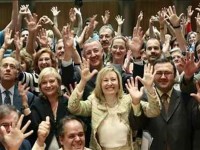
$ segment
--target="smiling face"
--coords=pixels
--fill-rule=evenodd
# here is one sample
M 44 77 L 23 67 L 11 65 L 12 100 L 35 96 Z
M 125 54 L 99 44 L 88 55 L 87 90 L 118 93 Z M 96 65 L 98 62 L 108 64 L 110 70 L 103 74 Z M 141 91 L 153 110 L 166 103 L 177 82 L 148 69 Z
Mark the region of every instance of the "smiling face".
M 106 97 L 113 96 L 111 97 L 116 96 L 117 96 L 117 94 L 119 90 L 119 82 L 117 76 L 117 75 L 114 71 L 110 71 L 105 74 L 105 75 L 102 79 L 101 86 L 104 96 Z
M 170 62 L 165 62 L 167 63 L 159 63 L 155 64 L 154 69 L 154 70 L 156 73 L 154 77 L 154 82 L 157 88 L 162 91 L 166 93 L 173 87 L 175 80 L 175 74 L 173 66 Z
M 81 123 L 76 120 L 72 120 L 67 122 L 64 124 L 64 133 L 61 137 L 60 135 L 60 142 L 63 147 L 64 150 L 84 150 L 85 142 L 85 136 L 83 127 Z
M 124 58 L 126 54 L 127 50 L 126 48 L 126 44 L 124 40 L 122 39 L 115 39 L 112 44 L 111 49 L 111 51 L 113 62 L 119 61 L 117 62 L 121 61 L 122 63 L 124 60 Z
M 58 94 L 58 90 L 60 86 L 60 85 L 56 77 L 54 76 L 51 75 L 53 74 L 46 74 L 48 75 L 44 75 L 42 78 L 42 82 L 41 80 L 40 87 L 41 91 L 46 97 L 50 97 L 57 96 Z
M 105 28 L 101 28 L 99 32 L 99 40 L 104 50 L 104 52 L 108 53 L 106 52 L 110 51 L 108 50 L 111 43 L 111 41 L 113 37 L 112 38 L 113 31 L 109 28 L 103 27 Z
M 49 53 L 45 53 L 45 52 L 41 54 L 38 60 L 38 66 L 40 70 L 40 71 L 45 68 L 47 67 L 51 67 L 52 65 L 52 63 L 51 58 Z
M 192 44 L 196 43 L 196 33 L 194 32 L 189 35 L 189 39 L 187 40 L 189 40 L 189 44 Z
M 95 69 L 100 70 L 103 64 L 103 50 L 101 44 L 100 45 L 99 41 L 93 41 L 89 43 L 85 43 L 83 47 L 83 55 L 85 58 L 90 60 L 90 65 L 91 69 Z

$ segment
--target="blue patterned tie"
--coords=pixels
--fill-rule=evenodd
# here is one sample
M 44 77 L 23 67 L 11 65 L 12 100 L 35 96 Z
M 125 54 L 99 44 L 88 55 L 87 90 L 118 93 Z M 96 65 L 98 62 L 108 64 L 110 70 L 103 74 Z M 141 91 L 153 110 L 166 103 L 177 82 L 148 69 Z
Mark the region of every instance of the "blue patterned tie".
M 10 104 L 11 106 L 11 102 L 10 93 L 8 90 L 5 90 L 4 92 L 6 96 L 5 95 L 4 104 Z

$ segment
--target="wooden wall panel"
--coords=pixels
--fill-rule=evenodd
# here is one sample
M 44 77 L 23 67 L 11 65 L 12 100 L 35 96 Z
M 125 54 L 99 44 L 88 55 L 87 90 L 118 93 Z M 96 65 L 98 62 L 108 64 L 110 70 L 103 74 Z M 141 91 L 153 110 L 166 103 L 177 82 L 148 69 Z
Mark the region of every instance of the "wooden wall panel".
M 11 19 L 11 14 L 12 4 L 10 3 L 0 3 L 0 30 L 4 29 L 9 23 Z
M 162 7 L 167 7 L 174 4 L 176 5 L 178 14 L 184 11 L 186 14 L 186 7 L 191 4 L 195 8 L 200 3 L 196 0 L 140 0 L 105 0 L 99 1 L 101 0 L 94 1 L 96 0 L 82 0 L 84 1 L 83 5 L 81 9 L 83 16 L 84 21 L 88 17 L 94 14 L 98 14 L 97 20 L 99 21 L 98 29 L 102 25 L 101 16 L 107 8 L 111 13 L 111 17 L 110 22 L 113 26 L 116 31 L 117 25 L 115 20 L 115 16 L 119 14 L 123 16 L 125 20 L 123 27 L 123 33 L 126 35 L 132 35 L 132 30 L 136 23 L 138 14 L 142 10 L 144 13 L 144 18 L 142 22 L 142 26 L 145 31 L 148 27 L 148 21 L 151 15 L 155 15 Z M 33 9 L 38 15 L 40 17 L 43 15 L 47 15 L 51 18 L 53 18 L 50 10 L 53 6 L 57 6 L 61 11 L 58 18 L 59 26 L 60 30 L 63 25 L 69 22 L 68 15 L 69 9 L 74 6 L 73 1 L 63 2 L 65 0 L 59 0 L 59 2 L 38 2 L 41 0 L 33 0 L 29 2 L 31 3 Z M 11 15 L 11 1 L 4 2 L 0 0 L 0 29 L 2 29 L 9 23 Z M 196 16 L 197 12 L 195 11 L 192 21 L 193 25 L 193 29 L 195 29 L 195 21 L 194 17 Z
M 83 7 L 82 5 L 81 11 L 83 16 L 83 20 L 84 22 L 87 17 L 90 17 L 95 14 L 98 14 L 97 19 L 99 22 L 98 28 L 99 27 L 102 25 L 101 16 L 104 12 L 107 9 L 111 11 L 111 17 L 110 21 L 112 22 L 110 23 L 114 25 L 115 29 L 116 27 L 116 23 L 115 19 L 114 19 L 118 11 L 118 3 L 116 2 L 84 2 Z M 45 14 L 49 16 L 52 16 L 52 14 L 50 11 L 50 10 L 53 6 L 57 6 L 60 11 L 61 9 L 61 11 L 58 17 L 59 27 L 60 28 L 68 22 L 69 22 L 68 14 L 71 7 L 72 8 L 74 6 L 73 3 L 69 2 L 50 3 L 38 3 L 40 2 L 36 3 L 36 9 L 35 9 L 37 13 L 40 17 Z

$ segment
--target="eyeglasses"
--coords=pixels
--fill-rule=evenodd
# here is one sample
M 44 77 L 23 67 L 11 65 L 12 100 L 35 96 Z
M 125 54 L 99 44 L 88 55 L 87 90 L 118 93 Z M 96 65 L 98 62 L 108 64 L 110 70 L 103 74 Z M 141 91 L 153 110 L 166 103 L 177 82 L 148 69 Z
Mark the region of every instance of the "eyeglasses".
M 167 71 L 158 71 L 156 72 L 156 76 L 157 76 L 161 77 L 162 75 L 167 76 L 169 76 L 173 74 L 173 72 Z

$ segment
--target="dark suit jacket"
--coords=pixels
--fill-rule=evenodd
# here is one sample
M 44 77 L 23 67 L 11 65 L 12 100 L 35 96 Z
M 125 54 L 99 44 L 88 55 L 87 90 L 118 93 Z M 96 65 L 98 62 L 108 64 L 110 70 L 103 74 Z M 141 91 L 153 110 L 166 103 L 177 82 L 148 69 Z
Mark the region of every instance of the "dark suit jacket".
M 13 104 L 20 112 L 22 107 L 21 96 L 19 94 L 17 85 L 15 85 L 14 90 L 13 100 Z M 27 93 L 28 99 L 28 103 L 30 107 L 31 105 L 36 98 L 36 96 L 30 92 Z M 0 96 L 0 104 L 2 104 L 2 96 Z M 1 89 L 0 92 L 1 94 Z
M 166 142 L 170 146 L 171 150 L 191 150 L 192 148 L 192 115 L 194 115 L 192 111 L 196 104 L 188 95 L 184 95 L 180 92 L 173 89 L 170 101 L 168 115 L 168 117 L 162 108 L 161 113 L 158 117 L 152 118 L 147 118 L 143 115 L 139 117 L 134 116 L 134 114 L 132 110 L 129 116 L 129 118 L 130 124 L 133 129 L 140 129 L 142 128 L 146 130 L 150 133 L 153 138 L 153 141 L 150 150 L 166 150 Z
M 30 115 L 25 117 L 25 120 L 30 120 L 32 121 L 30 126 L 28 130 L 34 130 L 34 133 L 29 137 L 28 138 L 32 145 L 33 145 L 37 137 L 37 133 L 38 127 L 41 122 L 46 120 L 46 116 L 49 116 L 50 118 L 50 123 L 51 125 L 50 132 L 46 139 L 45 144 L 46 142 L 46 148 L 44 149 L 48 149 L 48 147 L 49 147 L 54 135 L 57 137 L 58 133 L 58 124 L 61 119 L 67 115 L 69 115 L 70 114 L 67 108 L 68 102 L 63 96 L 60 96 L 59 98 L 57 112 L 57 117 L 55 121 L 54 117 L 50 104 L 48 100 L 41 97 L 40 97 L 36 100 L 34 102 L 31 107 L 31 113 Z
M 31 150 L 32 149 L 31 145 L 29 141 L 25 139 L 22 143 L 19 149 L 20 150 Z M 0 142 L 0 150 L 5 150 L 4 146 L 3 145 L 2 146 Z

